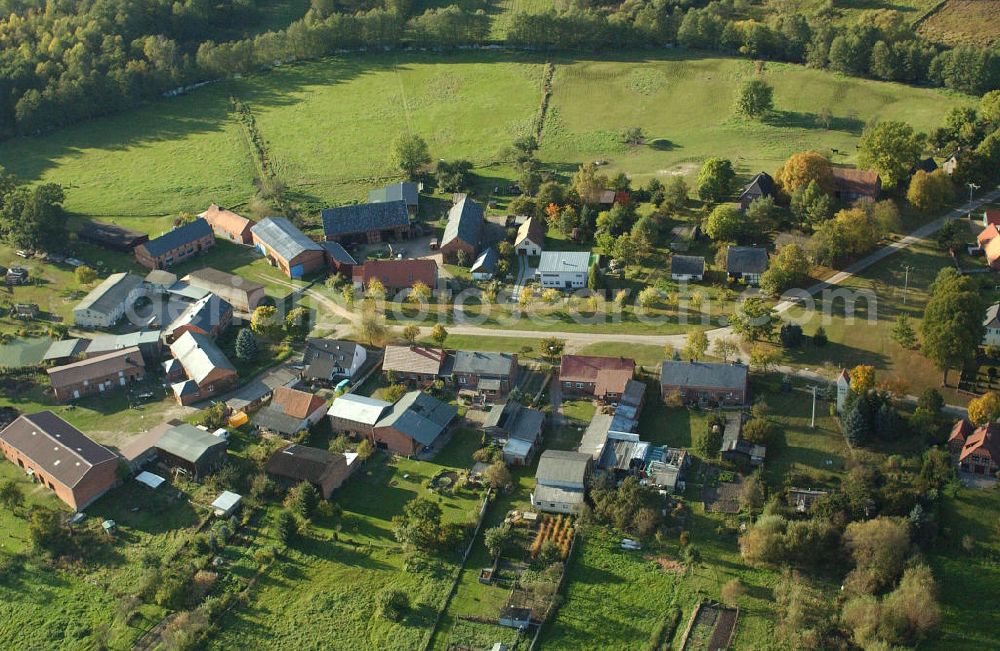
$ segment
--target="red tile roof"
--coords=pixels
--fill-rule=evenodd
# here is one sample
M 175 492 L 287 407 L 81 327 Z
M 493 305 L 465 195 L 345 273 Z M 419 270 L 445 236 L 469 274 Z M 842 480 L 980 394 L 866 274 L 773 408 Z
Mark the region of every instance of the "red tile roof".
M 839 191 L 852 193 L 858 195 L 869 195 L 873 196 L 878 193 L 879 176 L 876 171 L 852 168 L 834 167 L 832 170 L 834 183 Z
M 948 443 L 958 440 L 964 444 L 968 437 L 975 429 L 973 424 L 964 417 L 955 423 L 948 438 Z
M 325 400 L 320 396 L 306 392 L 286 387 L 276 387 L 273 392 L 271 404 L 280 407 L 285 415 L 300 419 L 305 419 L 317 410 L 325 405 Z
M 973 454 L 983 455 L 984 451 L 994 462 L 1000 464 L 1000 426 L 996 423 L 990 423 L 976 429 L 966 440 L 959 457 L 959 461 L 965 461 L 967 457 Z
M 984 210 L 984 220 L 986 224 L 991 225 L 1000 225 L 1000 210 Z
M 241 216 L 229 210 L 222 208 L 213 202 L 208 209 L 199 215 L 215 228 L 218 228 L 230 233 L 243 235 L 247 229 L 253 226 L 253 222 L 247 218 Z
M 353 282 L 360 282 L 366 285 L 371 278 L 378 278 L 387 289 L 403 289 L 412 287 L 415 282 L 419 281 L 434 289 L 437 279 L 437 265 L 433 260 L 415 259 L 405 260 L 369 260 L 362 265 L 353 267 Z
M 572 355 L 563 355 L 561 360 L 559 380 L 563 382 L 586 382 L 595 384 L 595 392 L 601 395 L 608 393 L 624 393 L 625 386 L 635 373 L 635 360 L 621 357 L 607 357 Z
M 990 224 L 981 231 L 977 237 L 977 243 L 981 246 L 999 236 L 1000 236 L 1000 230 L 996 224 Z

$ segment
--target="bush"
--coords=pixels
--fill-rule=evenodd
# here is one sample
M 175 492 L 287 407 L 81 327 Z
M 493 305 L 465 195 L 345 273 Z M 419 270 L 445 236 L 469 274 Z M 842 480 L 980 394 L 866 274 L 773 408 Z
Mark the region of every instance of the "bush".
M 398 622 L 403 619 L 410 608 L 409 598 L 406 592 L 396 589 L 389 589 L 380 593 L 376 596 L 375 611 L 377 616 L 390 621 Z

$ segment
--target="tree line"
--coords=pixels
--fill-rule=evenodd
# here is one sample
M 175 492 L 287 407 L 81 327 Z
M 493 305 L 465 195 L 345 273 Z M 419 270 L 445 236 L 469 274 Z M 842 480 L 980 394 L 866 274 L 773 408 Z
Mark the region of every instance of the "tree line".
M 34 0 L 2 0 L 8 16 L 0 23 L 0 104 L 0 137 L 38 133 L 88 118 L 121 111 L 184 86 L 233 74 L 243 74 L 281 62 L 316 58 L 347 50 L 409 46 L 445 48 L 489 43 L 490 19 L 482 8 L 465 8 L 454 5 L 417 12 L 407 0 L 350 1 L 314 0 L 304 17 L 284 28 L 237 40 L 215 42 L 211 37 L 253 23 L 258 16 L 254 0 L 188 1 L 147 0 L 72 3 L 65 0 L 40 5 Z M 681 46 L 771 60 L 788 61 L 876 79 L 943 86 L 964 92 L 981 93 L 1000 87 L 1000 56 L 992 49 L 969 46 L 947 49 L 919 38 L 898 11 L 868 11 L 852 26 L 835 23 L 829 9 L 810 15 L 753 7 L 731 0 L 704 3 L 685 0 L 629 0 L 620 3 L 514 15 L 505 42 L 511 46 L 535 49 L 590 50 Z

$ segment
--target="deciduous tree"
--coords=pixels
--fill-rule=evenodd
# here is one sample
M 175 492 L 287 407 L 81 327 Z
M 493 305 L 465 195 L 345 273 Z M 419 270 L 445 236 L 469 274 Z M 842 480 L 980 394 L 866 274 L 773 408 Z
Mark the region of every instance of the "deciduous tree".
M 883 121 L 865 129 L 858 144 L 858 160 L 859 166 L 875 170 L 880 175 L 883 187 L 894 187 L 906 178 L 910 170 L 918 161 L 923 149 L 923 139 L 916 134 L 911 126 L 903 122 L 895 121 Z
M 390 149 L 390 160 L 391 164 L 405 174 L 408 178 L 412 178 L 421 167 L 431 162 L 431 158 L 426 141 L 417 134 L 409 133 L 401 133 L 393 142 Z

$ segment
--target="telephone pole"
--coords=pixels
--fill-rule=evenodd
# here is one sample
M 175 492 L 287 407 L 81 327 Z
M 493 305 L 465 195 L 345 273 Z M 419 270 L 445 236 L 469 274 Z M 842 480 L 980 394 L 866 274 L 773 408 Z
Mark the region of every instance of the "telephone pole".
M 969 209 L 968 216 L 971 220 L 972 203 L 973 199 L 973 194 L 974 190 L 980 189 L 979 185 L 972 182 L 967 183 L 970 191 L 969 198 Z
M 907 296 L 908 290 L 908 277 L 909 271 L 913 268 L 909 265 L 904 265 L 903 267 L 905 272 L 904 279 L 904 289 L 903 304 L 906 305 Z
M 811 386 L 812 394 L 812 409 L 810 429 L 815 429 L 816 425 L 815 423 L 816 419 L 816 408 L 817 388 L 816 384 Z

